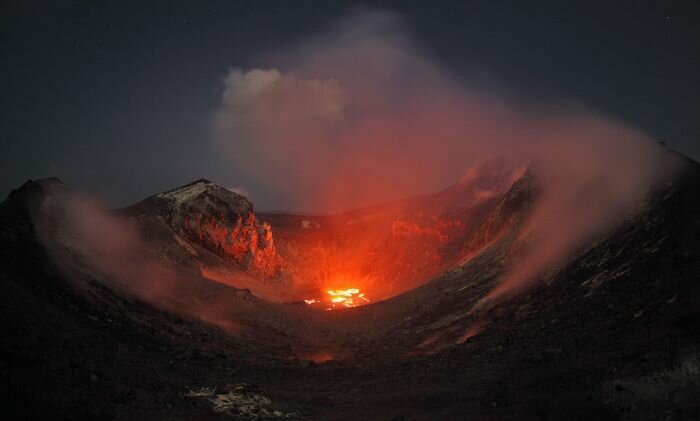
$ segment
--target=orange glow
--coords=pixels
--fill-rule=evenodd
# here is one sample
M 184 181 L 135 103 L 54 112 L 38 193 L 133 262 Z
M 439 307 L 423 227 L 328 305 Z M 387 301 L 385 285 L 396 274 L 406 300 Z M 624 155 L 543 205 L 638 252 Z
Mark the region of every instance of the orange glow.
M 264 278 L 274 277 L 280 270 L 281 261 L 276 254 L 271 227 L 267 222 L 257 222 L 255 215 L 251 212 L 247 217 L 238 216 L 237 221 L 227 220 L 223 214 L 216 219 L 199 213 L 184 216 L 183 230 L 191 239 L 208 248 L 226 259 L 235 263 Z
M 329 302 L 342 309 L 347 298 L 348 307 L 366 304 L 368 297 L 374 302 L 386 299 L 412 289 L 441 274 L 473 251 L 467 247 L 481 222 L 498 203 L 501 197 L 524 172 L 524 167 L 512 166 L 507 162 L 494 161 L 475 168 L 453 186 L 439 193 L 379 204 L 369 207 L 326 216 L 278 214 L 263 214 L 258 217 L 270 223 L 273 234 L 275 250 L 282 258 L 291 283 L 286 289 L 298 293 L 296 301 L 307 300 L 307 304 L 321 307 Z M 350 297 L 334 294 L 335 304 L 327 291 L 354 289 L 359 291 Z
M 225 216 L 211 217 L 195 214 L 185 218 L 184 227 L 188 236 L 233 263 L 233 269 L 214 261 L 202 270 L 202 276 L 239 288 L 249 289 L 256 296 L 275 302 L 304 302 L 308 305 L 331 310 L 359 306 L 386 299 L 412 289 L 437 276 L 473 252 L 471 244 L 482 237 L 476 228 L 525 169 L 513 168 L 504 163 L 494 162 L 476 168 L 451 187 L 439 193 L 385 203 L 332 215 L 266 214 L 250 215 L 230 222 Z M 490 228 L 484 238 L 491 240 Z
M 328 290 L 327 293 L 331 298 L 331 303 L 335 305 L 336 304 L 341 304 L 346 307 L 353 307 L 364 304 L 369 302 L 369 298 L 368 300 L 363 292 L 362 294 L 358 288 L 349 288 L 351 289 L 339 290 Z
M 343 308 L 348 308 L 360 306 L 369 303 L 370 301 L 365 295 L 365 293 L 360 292 L 360 288 L 349 288 L 347 289 L 332 289 L 326 291 L 326 296 L 319 298 L 305 299 L 304 301 L 309 305 L 316 305 L 325 307 L 326 310 L 333 310 Z
M 337 309 L 364 305 L 371 301 L 386 299 L 417 286 L 443 271 L 458 258 L 461 245 L 450 243 L 460 236 L 467 227 L 457 218 L 445 218 L 435 214 L 428 215 L 418 212 L 403 204 L 392 204 L 367 211 L 353 212 L 325 217 L 274 216 L 270 219 L 277 253 L 283 258 L 292 282 L 288 290 L 299 293 L 299 299 L 314 307 Z

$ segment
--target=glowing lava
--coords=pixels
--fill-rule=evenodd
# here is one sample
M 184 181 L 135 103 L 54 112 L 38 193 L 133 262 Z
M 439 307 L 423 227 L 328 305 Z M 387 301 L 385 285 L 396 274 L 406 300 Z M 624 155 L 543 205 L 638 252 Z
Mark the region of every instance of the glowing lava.
M 303 300 L 309 305 L 316 305 L 314 304 L 326 305 L 326 310 L 332 310 L 342 308 L 356 307 L 371 302 L 367 297 L 366 299 L 365 293 L 360 292 L 360 288 L 350 288 L 348 289 L 332 289 L 326 291 L 327 295 L 326 297 L 309 299 Z
M 328 290 L 327 293 L 331 298 L 331 303 L 336 304 L 341 304 L 346 307 L 353 307 L 367 303 L 369 300 L 365 298 L 365 294 L 360 292 L 359 288 L 351 288 L 344 290 Z

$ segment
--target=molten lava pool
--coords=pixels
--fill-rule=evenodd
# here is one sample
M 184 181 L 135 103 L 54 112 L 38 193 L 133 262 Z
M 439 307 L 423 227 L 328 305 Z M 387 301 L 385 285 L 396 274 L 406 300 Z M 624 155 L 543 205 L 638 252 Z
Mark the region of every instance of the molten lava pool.
M 309 305 L 319 307 L 323 307 L 327 310 L 332 310 L 355 307 L 369 303 L 370 301 L 359 288 L 350 288 L 346 289 L 331 289 L 326 291 L 326 295 L 322 297 L 303 300 Z

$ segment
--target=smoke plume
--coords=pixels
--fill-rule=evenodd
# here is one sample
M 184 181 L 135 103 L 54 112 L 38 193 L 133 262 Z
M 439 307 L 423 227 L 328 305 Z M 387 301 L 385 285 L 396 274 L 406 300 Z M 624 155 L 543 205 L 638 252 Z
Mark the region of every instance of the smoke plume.
M 563 260 L 582 244 L 621 222 L 670 168 L 668 155 L 654 141 L 636 129 L 571 101 L 547 99 L 516 101 L 460 81 L 418 46 L 395 13 L 363 10 L 333 24 L 314 37 L 265 55 L 268 67 L 252 69 L 233 68 L 225 78 L 221 106 L 216 115 L 215 138 L 234 164 L 265 184 L 265 188 L 286 200 L 291 208 L 316 212 L 337 211 L 394 198 L 442 189 L 479 163 L 498 157 L 535 167 L 543 192 L 523 234 L 537 239 L 537 247 L 508 275 L 500 288 L 504 290 L 534 277 Z
M 58 188 L 54 187 L 42 204 L 40 209 L 35 210 L 33 216 L 38 238 L 54 261 L 73 283 L 78 291 L 90 284 L 81 281 L 97 280 L 115 290 L 165 308 L 164 296 L 176 288 L 177 274 L 165 266 L 149 253 L 136 224 L 103 208 L 98 200 L 69 190 L 64 187 Z

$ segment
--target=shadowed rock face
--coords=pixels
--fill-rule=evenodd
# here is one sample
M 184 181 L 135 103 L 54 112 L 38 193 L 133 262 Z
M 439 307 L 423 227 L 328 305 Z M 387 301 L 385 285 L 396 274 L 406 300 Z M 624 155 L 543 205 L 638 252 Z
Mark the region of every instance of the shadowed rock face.
M 282 261 L 276 252 L 271 229 L 268 223 L 257 220 L 253 210 L 253 204 L 244 197 L 206 180 L 199 180 L 185 186 L 161 193 L 148 199 L 154 203 L 161 214 L 174 231 L 185 238 L 206 248 L 220 256 L 239 265 L 244 269 L 265 278 L 273 278 L 281 275 Z

